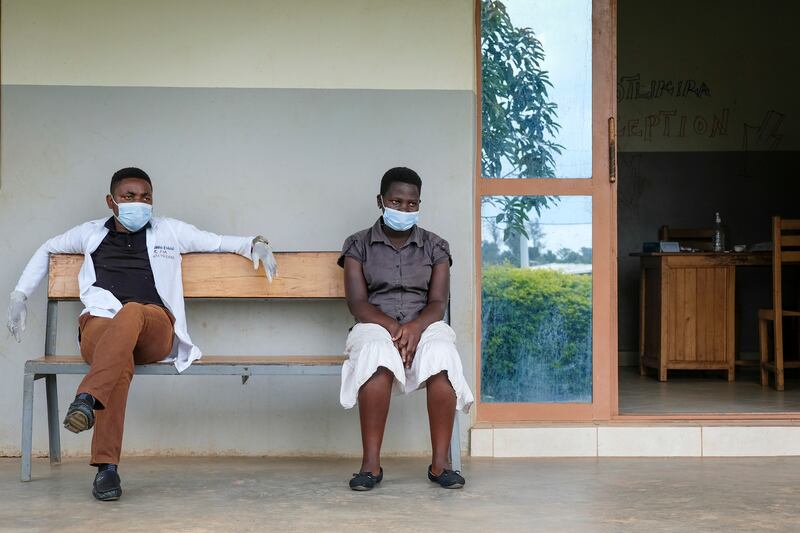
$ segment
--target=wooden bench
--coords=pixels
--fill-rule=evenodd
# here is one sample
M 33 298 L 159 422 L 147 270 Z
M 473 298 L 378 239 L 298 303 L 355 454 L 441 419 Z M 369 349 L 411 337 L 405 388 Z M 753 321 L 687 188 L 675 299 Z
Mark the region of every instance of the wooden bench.
M 262 267 L 255 271 L 250 261 L 237 255 L 217 253 L 184 255 L 182 264 L 185 299 L 199 299 L 320 300 L 344 298 L 344 284 L 342 271 L 336 264 L 339 252 L 290 252 L 276 254 L 280 274 L 271 285 L 267 283 Z M 31 470 L 34 381 L 45 378 L 50 464 L 59 464 L 61 460 L 60 435 L 61 422 L 58 409 L 57 374 L 84 374 L 90 369 L 80 356 L 56 355 L 58 302 L 79 300 L 78 272 L 83 262 L 83 255 L 51 255 L 50 262 L 45 346 L 44 357 L 27 361 L 25 365 L 23 387 L 22 450 L 21 480 L 31 480 Z M 204 356 L 180 374 L 172 363 L 158 363 L 136 366 L 135 375 L 237 375 L 245 383 L 251 375 L 340 375 L 345 356 L 290 355 L 286 356 Z M 460 434 L 456 415 L 450 451 L 453 469 L 460 469 Z

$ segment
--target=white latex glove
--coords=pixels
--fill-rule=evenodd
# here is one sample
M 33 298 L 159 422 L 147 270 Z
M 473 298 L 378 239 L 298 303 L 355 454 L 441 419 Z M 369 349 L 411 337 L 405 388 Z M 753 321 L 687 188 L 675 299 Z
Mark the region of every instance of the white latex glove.
M 253 241 L 251 255 L 254 269 L 258 269 L 259 265 L 259 261 L 263 264 L 268 281 L 271 283 L 273 278 L 277 276 L 277 263 L 275 259 L 270 245 L 260 237 L 256 237 Z
M 27 307 L 26 304 L 27 298 L 25 294 L 19 291 L 12 291 L 9 298 L 8 318 L 7 327 L 18 343 L 21 342 L 22 334 L 26 328 Z

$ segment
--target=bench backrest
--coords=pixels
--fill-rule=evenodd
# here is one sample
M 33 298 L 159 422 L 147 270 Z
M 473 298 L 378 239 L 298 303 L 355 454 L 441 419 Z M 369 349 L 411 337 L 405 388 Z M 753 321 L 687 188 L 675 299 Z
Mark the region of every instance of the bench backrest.
M 255 271 L 251 261 L 235 254 L 225 253 L 197 253 L 184 255 L 182 263 L 184 294 L 186 298 L 265 298 L 288 299 L 341 299 L 345 297 L 343 271 L 336 263 L 340 252 L 284 252 L 275 254 L 278 265 L 278 277 L 270 284 L 267 280 L 262 265 Z M 79 299 L 78 273 L 83 261 L 83 255 L 55 254 L 50 256 L 50 265 L 48 285 L 48 299 L 58 301 Z

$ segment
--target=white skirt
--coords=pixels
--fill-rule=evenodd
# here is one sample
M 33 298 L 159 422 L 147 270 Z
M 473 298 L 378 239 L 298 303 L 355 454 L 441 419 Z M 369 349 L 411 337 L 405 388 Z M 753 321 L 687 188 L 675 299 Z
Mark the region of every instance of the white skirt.
M 466 413 L 475 400 L 465 380 L 460 358 L 455 345 L 456 335 L 452 328 L 443 321 L 439 321 L 432 324 L 422 333 L 411 368 L 404 368 L 400 354 L 393 343 L 389 332 L 380 325 L 371 323 L 357 323 L 347 337 L 345 353 L 349 358 L 343 363 L 340 402 L 344 408 L 349 409 L 356 405 L 359 390 L 375 373 L 379 367 L 385 367 L 394 374 L 393 391 L 396 395 L 402 393 L 407 394 L 424 387 L 428 378 L 445 371 L 457 397 L 456 408 Z

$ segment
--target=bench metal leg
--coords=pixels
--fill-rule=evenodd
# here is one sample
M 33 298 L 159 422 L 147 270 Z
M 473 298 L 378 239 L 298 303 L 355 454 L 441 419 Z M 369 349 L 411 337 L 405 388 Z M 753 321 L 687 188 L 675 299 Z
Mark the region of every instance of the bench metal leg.
M 454 423 L 451 437 L 450 450 L 450 459 L 453 470 L 461 471 L 461 451 L 460 440 L 459 417 L 458 411 L 455 412 Z
M 25 373 L 23 383 L 23 405 L 21 451 L 22 456 L 21 475 L 21 481 L 25 482 L 31 480 L 32 435 L 34 388 L 34 375 L 29 373 Z
M 49 449 L 49 456 L 51 465 L 61 463 L 60 430 L 58 407 L 57 380 L 57 375 L 49 375 L 45 376 L 46 384 L 47 411 L 48 419 Z

